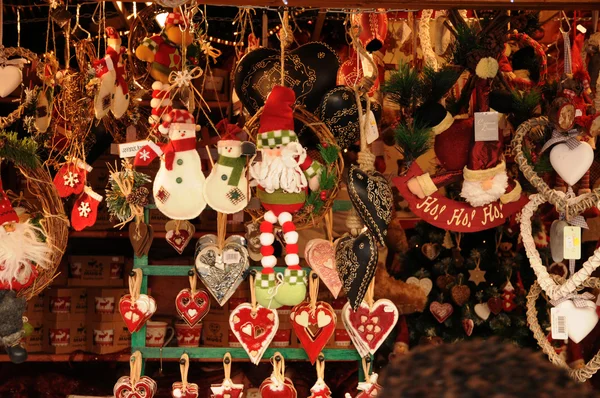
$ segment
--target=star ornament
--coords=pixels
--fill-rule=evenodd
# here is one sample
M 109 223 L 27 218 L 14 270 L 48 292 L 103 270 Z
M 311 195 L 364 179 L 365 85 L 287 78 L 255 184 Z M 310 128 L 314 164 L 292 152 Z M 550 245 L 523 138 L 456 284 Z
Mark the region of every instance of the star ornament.
M 478 266 L 474 269 L 469 271 L 470 277 L 469 276 L 469 281 L 474 282 L 476 286 L 477 285 L 486 281 L 484 276 L 485 276 L 486 271 L 481 270 Z

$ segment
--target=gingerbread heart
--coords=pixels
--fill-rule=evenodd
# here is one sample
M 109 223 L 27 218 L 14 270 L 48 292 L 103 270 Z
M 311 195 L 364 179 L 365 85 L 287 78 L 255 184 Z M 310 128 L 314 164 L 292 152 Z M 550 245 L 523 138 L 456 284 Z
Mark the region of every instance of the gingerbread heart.
M 156 303 L 153 298 L 145 294 L 141 294 L 137 300 L 133 301 L 130 294 L 126 294 L 119 300 L 119 311 L 128 329 L 132 333 L 137 332 L 156 311 Z
M 179 292 L 176 298 L 176 307 L 177 311 L 183 320 L 191 327 L 193 327 L 204 318 L 210 309 L 210 300 L 208 294 L 205 290 L 198 290 L 192 294 L 191 289 L 187 288 Z
M 199 388 L 197 384 L 193 383 L 187 383 L 184 389 L 183 382 L 175 382 L 172 386 L 172 398 L 199 398 Z
M 431 261 L 435 260 L 440 254 L 442 248 L 440 244 L 436 243 L 426 243 L 421 246 L 421 251 L 425 257 L 429 259 Z
M 140 377 L 139 381 L 133 385 L 129 376 L 122 376 L 118 380 L 113 389 L 114 398 L 151 398 L 155 395 L 157 388 L 156 382 L 147 376 Z
M 445 303 L 443 304 L 435 301 L 430 304 L 430 311 L 439 323 L 443 323 L 452 315 L 453 311 L 453 306 L 449 303 Z
M 305 253 L 305 259 L 309 265 L 315 272 L 334 296 L 334 298 L 337 298 L 342 287 L 342 283 L 339 276 L 336 265 L 335 250 L 334 245 L 326 239 L 312 239 L 306 244 Z
M 244 279 L 244 275 L 249 266 L 248 251 L 242 242 L 246 242 L 244 238 L 240 236 L 231 236 L 226 240 L 222 250 L 216 245 L 216 236 L 212 235 L 207 235 L 200 239 L 196 246 L 196 255 L 195 266 L 197 274 L 205 286 L 221 307 L 226 303 Z
M 271 377 L 265 380 L 264 380 L 259 389 L 262 398 L 297 398 L 297 392 L 292 382 L 287 376 L 282 384 L 276 377 Z
M 410 284 L 418 286 L 422 289 L 426 296 L 428 296 L 431 291 L 433 286 L 433 281 L 429 278 L 422 278 L 420 279 L 416 277 L 409 277 L 406 281 L 407 284 Z
M 325 346 L 335 331 L 336 325 L 336 316 L 334 310 L 328 303 L 320 301 L 316 303 L 315 309 L 312 308 L 310 303 L 304 302 L 295 306 L 290 313 L 290 319 L 294 330 L 298 338 L 313 366 L 321 351 Z
M 273 338 L 279 327 L 279 320 L 277 311 L 257 305 L 254 312 L 252 306 L 249 302 L 238 305 L 231 313 L 229 319 L 230 327 L 240 344 L 247 352 L 252 363 L 258 364 Z
M 221 384 L 217 384 L 211 385 L 211 398 L 241 398 L 243 394 L 244 384 L 235 384 L 226 379 Z
M 363 302 L 355 312 L 347 302 L 342 311 L 343 320 L 353 342 L 360 354 L 364 356 L 369 353 L 373 355 L 383 343 L 395 326 L 399 318 L 399 313 L 395 304 L 389 300 L 385 299 L 376 300 L 371 309 L 366 302 Z

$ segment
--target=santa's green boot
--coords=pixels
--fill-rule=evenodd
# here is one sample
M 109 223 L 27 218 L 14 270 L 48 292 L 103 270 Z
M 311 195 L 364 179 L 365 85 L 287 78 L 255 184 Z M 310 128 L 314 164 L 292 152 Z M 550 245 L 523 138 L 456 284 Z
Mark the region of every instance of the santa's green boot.
M 275 300 L 283 305 L 290 306 L 294 306 L 302 302 L 306 296 L 306 272 L 301 269 L 291 269 L 287 267 L 284 273 L 284 282 L 276 289 Z
M 277 291 L 277 285 L 276 274 L 275 272 L 267 273 L 257 272 L 255 280 L 255 293 L 256 301 L 262 306 L 267 308 L 274 309 L 280 308 L 283 304 L 279 303 L 274 297 Z

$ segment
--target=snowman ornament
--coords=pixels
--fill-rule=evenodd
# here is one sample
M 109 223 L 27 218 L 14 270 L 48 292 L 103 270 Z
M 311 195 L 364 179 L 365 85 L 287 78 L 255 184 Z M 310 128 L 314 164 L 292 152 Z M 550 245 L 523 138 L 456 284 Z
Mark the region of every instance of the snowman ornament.
M 151 143 L 143 147 L 136 153 L 134 166 L 147 166 L 157 157 L 161 156 L 161 164 L 153 184 L 153 194 L 157 208 L 165 215 L 174 220 L 189 220 L 199 216 L 206 206 L 204 195 L 205 178 L 202 171 L 200 157 L 196 149 L 196 132 L 197 128 L 193 116 L 186 110 L 177 109 L 170 112 L 159 127 L 161 134 L 168 135 L 169 142 L 165 144 L 159 144 Z

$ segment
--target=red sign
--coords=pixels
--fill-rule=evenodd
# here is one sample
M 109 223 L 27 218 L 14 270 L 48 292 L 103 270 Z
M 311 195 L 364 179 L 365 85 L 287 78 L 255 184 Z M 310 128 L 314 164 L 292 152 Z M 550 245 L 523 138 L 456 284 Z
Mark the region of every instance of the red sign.
M 498 201 L 480 207 L 474 207 L 465 202 L 456 201 L 448 198 L 436 192 L 424 199 L 420 199 L 409 191 L 407 183 L 411 178 L 423 174 L 423 170 L 414 162 L 405 176 L 394 178 L 393 182 L 408 203 L 411 210 L 416 216 L 441 229 L 459 232 L 476 232 L 496 227 L 502 225 L 505 219 L 518 212 L 528 202 L 528 198 L 522 194 L 519 201 L 503 204 Z

